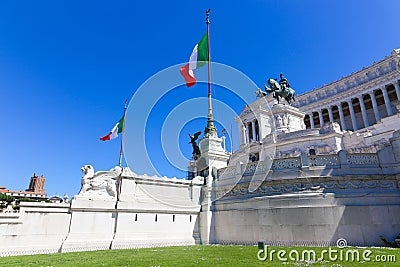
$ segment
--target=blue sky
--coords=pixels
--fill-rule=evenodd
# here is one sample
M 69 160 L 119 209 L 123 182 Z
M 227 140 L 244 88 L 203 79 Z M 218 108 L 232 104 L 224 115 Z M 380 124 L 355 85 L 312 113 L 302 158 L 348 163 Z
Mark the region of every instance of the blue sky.
M 299 94 L 331 82 L 382 59 L 400 45 L 398 10 L 400 1 L 317 1 L 281 1 L 80 1 L 20 1 L 2 0 L 0 6 L 0 184 L 10 189 L 26 189 L 33 172 L 47 176 L 46 188 L 49 195 L 75 194 L 80 190 L 81 166 L 92 163 L 97 171 L 110 169 L 118 163 L 119 140 L 102 143 L 99 138 L 108 132 L 121 117 L 124 99 L 130 99 L 146 80 L 164 69 L 187 61 L 192 49 L 205 32 L 204 11 L 211 7 L 211 54 L 213 61 L 233 67 L 249 77 L 257 86 L 262 87 L 267 78 L 277 77 L 282 71 Z M 174 171 L 160 148 L 169 140 L 175 143 L 184 157 L 190 158 L 191 149 L 187 133 L 202 130 L 204 121 L 200 118 L 184 124 L 174 133 L 174 126 L 162 126 L 169 113 L 173 120 L 174 108 L 181 103 L 188 103 L 187 108 L 207 112 L 201 101 L 191 104 L 190 100 L 207 96 L 205 86 L 200 84 L 190 89 L 181 86 L 171 91 L 156 103 L 145 127 L 152 135 L 146 145 L 154 162 L 160 163 L 157 168 L 161 175 L 182 176 L 182 171 Z M 242 109 L 243 103 L 230 91 L 214 86 L 215 97 L 237 113 Z M 228 117 L 229 111 L 222 108 L 215 110 L 216 117 Z M 247 95 L 256 88 L 234 88 Z M 166 127 L 166 136 L 161 137 L 162 127 Z

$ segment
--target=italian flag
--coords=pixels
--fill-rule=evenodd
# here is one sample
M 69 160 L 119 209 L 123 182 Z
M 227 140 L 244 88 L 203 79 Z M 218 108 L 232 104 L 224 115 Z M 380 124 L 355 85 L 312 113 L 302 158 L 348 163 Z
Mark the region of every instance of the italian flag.
M 189 63 L 184 66 L 180 68 L 180 72 L 183 77 L 184 77 L 186 84 L 187 87 L 190 87 L 196 84 L 196 78 L 193 71 L 195 69 L 197 69 L 207 64 L 208 60 L 208 37 L 207 32 L 201 39 L 198 44 L 196 44 L 189 59 Z
M 105 136 L 101 137 L 100 140 L 105 141 L 114 139 L 118 137 L 118 134 L 123 132 L 124 120 L 124 115 L 116 124 L 112 129 L 110 133 Z

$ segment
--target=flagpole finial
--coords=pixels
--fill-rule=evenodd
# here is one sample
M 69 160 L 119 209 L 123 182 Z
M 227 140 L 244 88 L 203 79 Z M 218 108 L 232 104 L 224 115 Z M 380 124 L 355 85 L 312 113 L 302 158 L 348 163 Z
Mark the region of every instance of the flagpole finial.
M 209 16 L 210 12 L 210 9 L 207 9 L 206 12 L 206 24 L 210 24 Z

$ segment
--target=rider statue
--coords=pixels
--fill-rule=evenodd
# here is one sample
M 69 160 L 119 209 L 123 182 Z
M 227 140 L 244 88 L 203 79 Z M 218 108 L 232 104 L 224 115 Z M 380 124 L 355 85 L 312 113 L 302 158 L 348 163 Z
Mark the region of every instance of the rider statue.
M 287 78 L 284 77 L 283 73 L 280 73 L 280 79 L 279 83 L 281 87 L 281 91 L 285 91 L 288 88 L 290 88 L 290 85 L 287 79 Z
M 279 82 L 275 79 L 271 79 L 267 80 L 268 84 L 270 87 L 269 89 L 266 84 L 265 86 L 264 84 L 265 91 L 268 93 L 272 93 L 273 97 L 277 100 L 279 105 L 279 98 L 284 98 L 289 105 L 291 105 L 293 100 L 294 102 L 295 100 L 295 93 L 294 89 L 291 88 L 289 83 L 287 79 L 284 77 L 283 73 L 280 73 L 280 78 Z M 260 90 L 259 89 L 256 93 L 261 96 Z

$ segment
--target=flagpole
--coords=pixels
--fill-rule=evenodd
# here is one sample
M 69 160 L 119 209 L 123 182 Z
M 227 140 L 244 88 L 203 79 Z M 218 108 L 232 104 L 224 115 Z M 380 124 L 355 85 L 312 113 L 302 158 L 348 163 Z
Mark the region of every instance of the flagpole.
M 210 22 L 209 18 L 210 10 L 209 8 L 206 12 L 206 21 L 207 29 L 208 49 L 208 115 L 207 126 L 205 130 L 205 136 L 207 137 L 212 136 L 216 136 L 216 129 L 214 125 L 212 110 L 212 93 L 211 84 L 210 69 L 211 65 L 210 58 Z
M 124 112 L 123 119 L 124 117 L 123 121 L 122 132 L 122 136 L 120 146 L 119 162 L 119 166 L 122 167 L 122 160 L 123 144 L 124 139 L 125 125 L 125 120 L 127 105 L 127 100 L 128 102 L 127 98 L 124 103 Z

